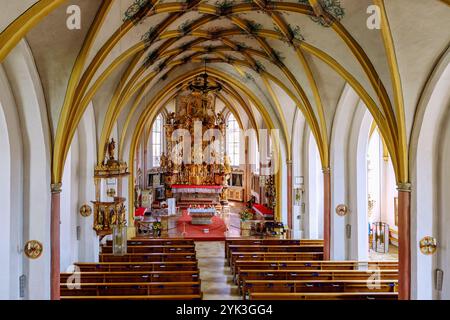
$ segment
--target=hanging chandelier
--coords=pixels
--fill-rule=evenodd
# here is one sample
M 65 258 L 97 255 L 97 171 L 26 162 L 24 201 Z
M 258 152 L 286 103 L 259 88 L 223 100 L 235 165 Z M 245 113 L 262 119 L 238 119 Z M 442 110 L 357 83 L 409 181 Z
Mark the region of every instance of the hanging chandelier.
M 188 87 L 191 91 L 195 91 L 200 92 L 203 94 L 207 94 L 211 92 L 215 92 L 223 90 L 222 89 L 222 85 L 214 81 L 209 80 L 209 76 L 206 69 L 206 60 L 205 62 L 205 69 L 204 73 L 195 78 L 191 83 L 189 83 Z

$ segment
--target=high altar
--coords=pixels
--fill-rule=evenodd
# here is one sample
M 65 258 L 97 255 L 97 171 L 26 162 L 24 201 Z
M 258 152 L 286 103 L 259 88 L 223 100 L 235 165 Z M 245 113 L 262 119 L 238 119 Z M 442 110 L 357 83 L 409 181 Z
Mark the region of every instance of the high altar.
M 168 155 L 162 154 L 161 159 L 161 167 L 165 181 L 167 197 L 176 197 L 178 206 L 187 208 L 193 205 L 216 205 L 227 200 L 227 180 L 231 172 L 230 161 L 224 150 L 224 139 L 226 132 L 226 126 L 223 114 L 215 112 L 215 96 L 210 92 L 197 90 L 191 85 L 189 93 L 178 97 L 176 103 L 176 111 L 170 114 L 165 125 Z M 207 82 L 207 78 L 201 76 L 199 81 Z

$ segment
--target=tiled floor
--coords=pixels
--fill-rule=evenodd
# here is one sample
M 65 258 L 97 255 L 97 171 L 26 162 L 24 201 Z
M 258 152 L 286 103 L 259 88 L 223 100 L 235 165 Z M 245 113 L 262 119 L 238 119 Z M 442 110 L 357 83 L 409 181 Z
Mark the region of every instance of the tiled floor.
M 397 261 L 398 259 L 398 247 L 391 245 L 389 247 L 389 252 L 387 253 L 378 253 L 370 249 L 369 254 L 369 260 L 374 261 L 392 261 L 390 260 Z
M 239 300 L 238 288 L 233 283 L 230 268 L 226 265 L 226 261 L 224 255 L 224 242 L 196 242 L 196 248 L 197 256 L 200 272 L 200 276 L 202 284 L 203 300 Z

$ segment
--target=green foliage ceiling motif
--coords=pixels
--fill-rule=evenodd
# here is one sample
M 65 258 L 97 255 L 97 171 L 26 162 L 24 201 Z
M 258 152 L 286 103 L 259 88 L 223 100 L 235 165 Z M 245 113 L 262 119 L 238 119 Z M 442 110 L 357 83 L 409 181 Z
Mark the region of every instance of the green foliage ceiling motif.
M 331 15 L 337 20 L 339 21 L 343 19 L 345 15 L 345 10 L 341 5 L 340 1 L 338 0 L 319 0 L 319 2 L 324 10 Z M 328 22 L 322 17 L 311 16 L 311 19 L 315 22 L 325 27 L 329 27 L 330 26 Z M 307 5 L 310 5 L 309 1 L 307 0 L 299 0 L 297 1 L 301 4 Z

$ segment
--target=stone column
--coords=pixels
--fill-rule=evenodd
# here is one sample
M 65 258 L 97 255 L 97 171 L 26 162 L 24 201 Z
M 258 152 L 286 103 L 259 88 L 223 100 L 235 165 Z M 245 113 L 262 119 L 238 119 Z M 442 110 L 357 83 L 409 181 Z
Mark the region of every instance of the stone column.
M 51 199 L 51 266 L 51 272 L 50 276 L 51 280 L 51 300 L 60 300 L 60 197 L 62 190 L 62 184 L 60 183 L 50 185 L 52 194 Z
M 293 233 L 293 173 L 293 161 L 291 160 L 286 161 L 287 167 L 287 202 L 288 200 L 287 209 L 287 217 L 288 227 L 292 237 Z
M 398 213 L 399 259 L 399 300 L 410 300 L 411 292 L 411 228 L 410 219 L 411 197 L 411 185 L 408 183 L 398 184 Z
M 324 190 L 324 224 L 323 222 L 324 228 L 324 260 L 330 260 L 330 251 L 331 247 L 330 243 L 331 239 L 331 179 L 330 168 L 323 168 L 324 182 L 323 186 Z

